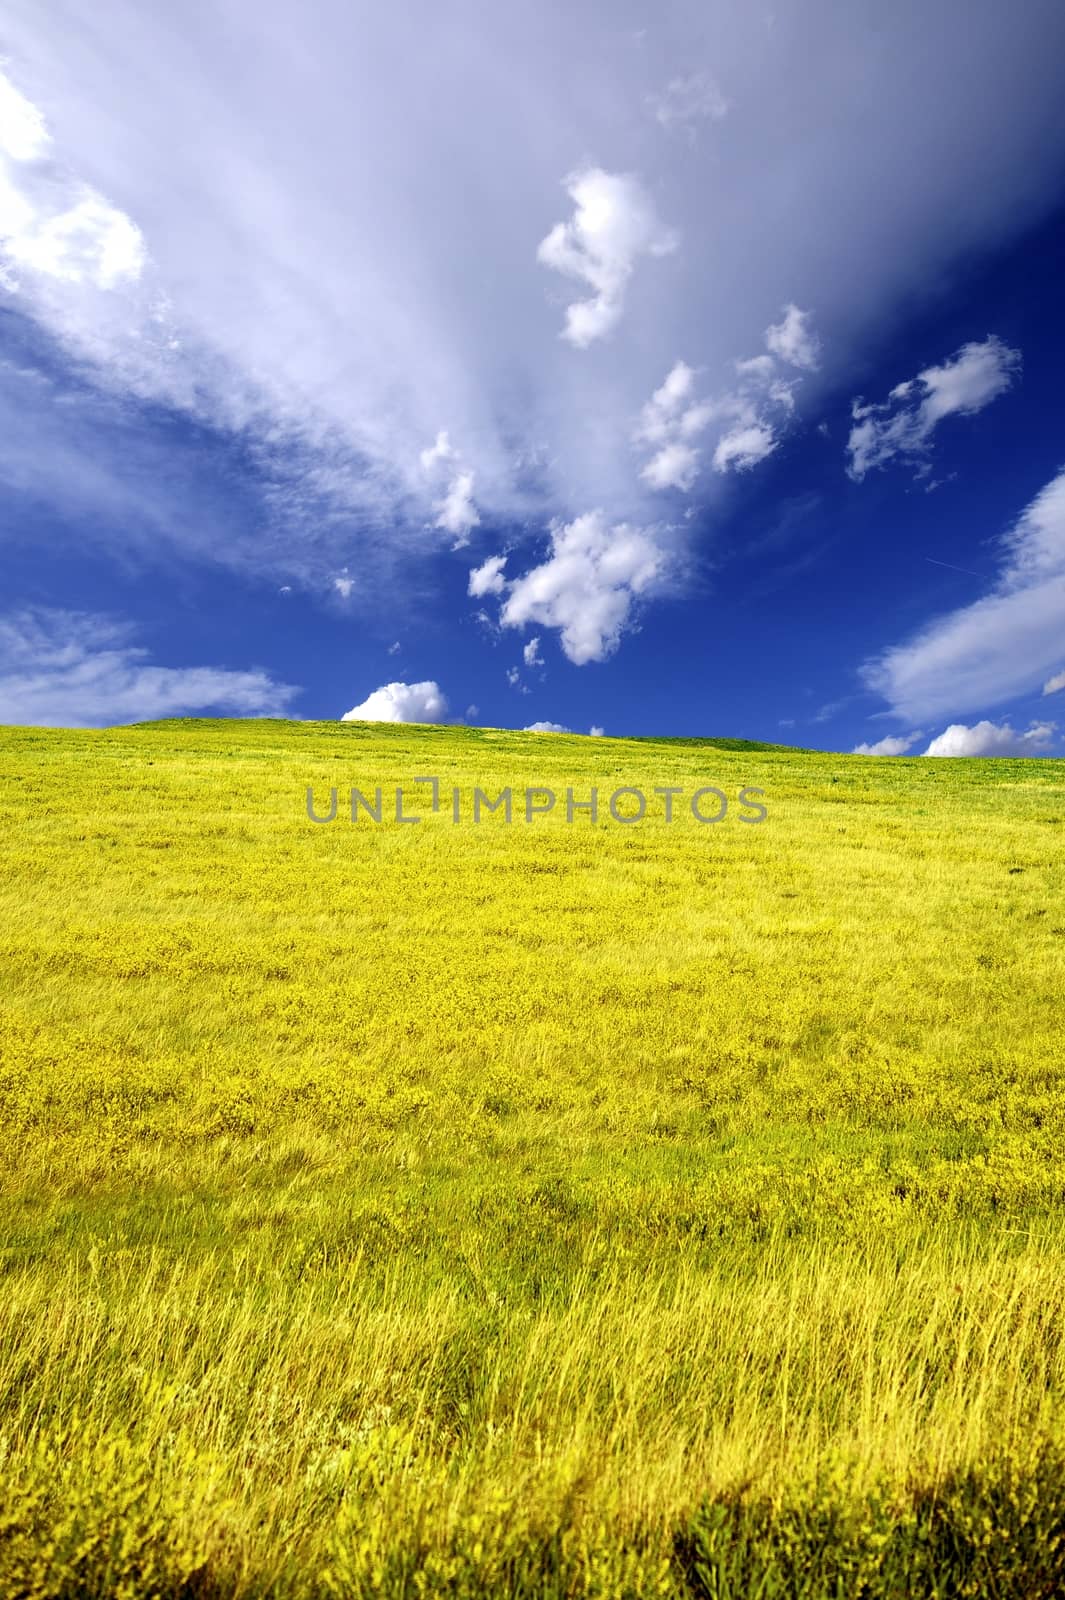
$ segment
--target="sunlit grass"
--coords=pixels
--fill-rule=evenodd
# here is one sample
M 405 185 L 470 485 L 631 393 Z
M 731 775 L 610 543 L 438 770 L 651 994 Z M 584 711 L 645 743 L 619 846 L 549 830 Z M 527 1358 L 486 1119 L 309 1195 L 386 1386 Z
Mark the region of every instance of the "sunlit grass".
M 1065 1588 L 1062 1308 L 1065 1300 L 1065 771 L 1059 761 L 880 760 L 681 741 L 614 741 L 441 729 L 193 721 L 96 734 L 5 730 L 0 741 L 0 1022 L 0 1440 L 8 1508 L 0 1514 L 0 1594 L 705 1595 L 1055 1594 Z M 608 818 L 612 788 L 763 788 L 767 822 Z M 452 823 L 449 794 L 542 783 L 600 793 L 601 815 Z M 344 796 L 404 784 L 420 825 L 345 821 Z M 340 790 L 338 821 L 316 826 L 305 813 L 305 787 Z M 440 813 L 411 784 L 424 773 L 442 779 Z

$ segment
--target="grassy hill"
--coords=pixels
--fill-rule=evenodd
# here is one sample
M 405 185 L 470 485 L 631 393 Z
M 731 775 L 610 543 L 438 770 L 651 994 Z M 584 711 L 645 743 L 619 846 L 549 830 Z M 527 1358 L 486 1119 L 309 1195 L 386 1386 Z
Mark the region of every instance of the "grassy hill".
M 9 1508 L 0 1518 L 0 1594 L 314 1595 L 1050 1595 L 1065 1588 L 1065 1228 L 1065 762 L 858 758 L 727 740 L 619 740 L 458 728 L 187 719 L 98 732 L 0 729 L 0 1454 Z M 644 794 L 642 820 L 618 821 L 608 802 L 621 787 Z M 714 787 L 726 802 L 720 822 L 698 821 L 690 796 Z M 525 817 L 526 788 L 553 788 L 555 808 Z M 473 822 L 474 787 L 513 803 Z M 598 814 L 565 810 L 598 787 Z

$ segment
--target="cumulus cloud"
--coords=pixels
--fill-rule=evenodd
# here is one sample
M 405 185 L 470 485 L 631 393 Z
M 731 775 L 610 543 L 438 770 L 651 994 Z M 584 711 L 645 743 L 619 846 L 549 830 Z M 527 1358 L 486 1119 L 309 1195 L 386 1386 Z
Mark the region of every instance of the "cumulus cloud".
M 853 753 L 858 755 L 875 756 L 900 756 L 909 751 L 921 736 L 919 732 L 904 736 L 887 736 L 874 743 L 861 743 L 854 747 Z
M 1065 671 L 1061 671 L 1047 680 L 1043 687 L 1043 695 L 1049 695 L 1065 689 Z
M 699 462 L 699 453 L 692 445 L 676 441 L 663 446 L 641 470 L 641 477 L 653 488 L 659 490 L 674 488 L 687 491 L 691 488 L 697 474 Z
M 768 351 L 786 363 L 801 369 L 811 371 L 816 370 L 819 364 L 820 343 L 812 328 L 812 316 L 810 312 L 801 310 L 792 302 L 785 307 L 782 321 L 769 327 L 766 333 L 766 342 Z
M 549 721 L 538 721 L 525 727 L 522 731 L 538 733 L 567 733 L 571 731 L 568 727 Z
M 440 721 L 447 712 L 447 701 L 435 681 L 429 680 L 413 684 L 393 682 L 376 689 L 362 702 L 344 714 L 340 721 L 366 721 L 396 723 L 435 723 Z
M 68 727 L 92 727 L 189 714 L 283 715 L 299 689 L 277 681 L 260 668 L 243 671 L 211 667 L 169 667 L 152 665 L 147 649 L 132 644 L 132 626 L 102 615 L 49 608 L 29 608 L 0 617 L 0 723 Z
M 662 574 L 666 557 L 649 532 L 627 524 L 609 525 L 601 510 L 594 510 L 566 524 L 556 520 L 550 528 L 550 550 L 547 560 L 511 582 L 500 616 L 503 626 L 519 627 L 531 622 L 559 629 L 562 650 L 577 665 L 605 659 L 616 650 L 636 598 L 647 591 Z
M 463 548 L 469 541 L 470 531 L 481 522 L 473 500 L 474 472 L 458 465 L 460 458 L 458 452 L 452 447 L 447 430 L 440 430 L 433 445 L 420 452 L 420 463 L 425 474 L 435 475 L 441 467 L 449 463 L 456 464 L 445 495 L 434 503 L 433 509 L 437 514 L 435 526 L 443 529 L 454 536 L 453 550 Z
M 505 555 L 491 556 L 480 566 L 470 571 L 468 585 L 468 594 L 472 597 L 483 597 L 490 594 L 501 594 L 507 584 L 503 572 L 507 559 Z
M 1057 729 L 1054 723 L 1032 723 L 1026 732 L 1017 732 L 1007 723 L 998 726 L 986 719 L 972 725 L 952 724 L 940 735 L 932 740 L 924 754 L 928 756 L 953 757 L 997 756 L 1025 757 L 1045 754 Z
M 708 425 L 714 413 L 711 405 L 693 399 L 694 370 L 682 361 L 677 361 L 663 382 L 643 409 L 634 437 L 636 442 L 657 446 L 655 453 L 641 470 L 641 477 L 654 489 L 676 488 L 686 490 L 691 487 L 698 470 L 699 452 L 689 441 Z
M 640 255 L 665 256 L 678 249 L 679 235 L 659 221 L 651 198 L 634 175 L 609 173 L 595 166 L 570 174 L 565 185 L 574 205 L 574 215 L 569 221 L 556 224 L 538 246 L 537 259 L 543 265 L 587 284 L 594 291 L 591 297 L 572 303 L 567 309 L 563 337 L 580 350 L 611 332 L 621 318 L 626 287 Z
M 853 427 L 847 443 L 848 476 L 859 482 L 871 468 L 883 466 L 897 456 L 916 464 L 916 477 L 926 477 L 931 471 L 929 456 L 934 431 L 948 415 L 974 415 L 1011 387 L 1021 368 L 1021 353 L 990 334 L 983 342 L 969 342 L 942 364 L 924 369 L 916 378 L 896 385 L 884 403 L 865 405 L 859 397 L 852 402 Z
M 643 409 L 636 435 L 637 439 L 653 444 L 664 443 L 675 429 L 682 428 L 683 419 L 696 408 L 690 404 L 693 392 L 695 373 L 685 362 L 678 360 L 671 369 L 666 378 Z
M 438 513 L 436 525 L 455 535 L 454 549 L 462 548 L 468 543 L 470 531 L 479 524 L 480 518 L 472 499 L 474 476 L 471 471 L 462 471 L 453 479 L 445 497 L 433 506 Z
M 723 425 L 712 454 L 712 466 L 717 473 L 749 470 L 776 450 L 783 417 L 795 409 L 794 390 L 799 380 L 782 378 L 776 356 L 795 366 L 814 367 L 819 346 L 811 325 L 811 315 L 789 304 L 783 323 L 766 328 L 765 341 L 771 352 L 733 362 L 738 381 L 731 390 L 711 400 L 697 400 L 694 395 L 695 371 L 686 363 L 678 360 L 642 411 L 634 436 L 636 442 L 657 447 L 639 475 L 652 489 L 691 489 L 699 472 L 701 452 L 692 441 L 715 420 Z
M 593 725 L 589 731 L 589 736 L 594 737 L 605 737 L 605 731 L 601 726 Z
M 523 657 L 526 667 L 531 668 L 544 665 L 543 658 L 540 652 L 540 636 L 534 636 L 523 646 Z
M 861 672 L 867 686 L 883 696 L 898 715 L 910 723 L 993 707 L 1037 691 L 1059 664 L 1065 611 L 1065 468 L 1036 495 L 1001 541 L 1002 562 L 996 583 L 985 597 L 935 619 L 910 639 L 891 647 L 865 664 Z
M 763 422 L 738 423 L 720 438 L 714 452 L 713 463 L 715 470 L 722 472 L 732 469 L 745 470 L 764 460 L 776 449 L 778 442 L 771 427 Z

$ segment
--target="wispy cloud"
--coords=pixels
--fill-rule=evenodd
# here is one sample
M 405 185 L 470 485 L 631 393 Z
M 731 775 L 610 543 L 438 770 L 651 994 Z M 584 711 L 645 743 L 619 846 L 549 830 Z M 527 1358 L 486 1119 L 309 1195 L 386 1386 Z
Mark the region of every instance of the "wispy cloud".
M 495 525 L 536 533 L 599 506 L 610 524 L 651 525 L 661 488 L 632 468 L 631 421 L 681 350 L 694 370 L 715 373 L 760 338 L 772 307 L 816 305 L 827 382 L 863 330 L 877 329 L 900 295 L 951 260 L 997 244 L 1035 219 L 1058 189 L 1065 131 L 1056 115 L 1061 65 L 1042 15 L 1020 30 L 1004 10 L 949 0 L 932 25 L 911 6 L 840 31 L 834 6 L 778 7 L 771 33 L 756 8 L 733 8 L 714 30 L 712 59 L 697 0 L 675 0 L 639 51 L 609 6 L 483 9 L 464 0 L 445 17 L 426 0 L 368 12 L 331 0 L 233 0 L 219 12 L 101 0 L 58 27 L 55 9 L 16 0 L 5 9 L 6 106 L 4 310 L 47 331 L 72 369 L 150 430 L 165 409 L 195 424 L 203 450 L 215 439 L 249 486 L 242 521 L 181 516 L 182 496 L 159 490 L 167 551 L 262 571 L 329 596 L 331 576 L 347 566 L 366 601 L 428 578 L 437 550 Z M 41 408 L 36 452 L 22 461 L 40 496 L 88 491 L 101 468 L 121 480 L 120 449 L 103 449 L 105 423 L 70 436 L 58 408 Z M 771 421 L 737 418 L 699 492 L 712 504 L 729 471 L 765 455 Z M 472 481 L 469 492 L 422 469 L 443 421 Z M 788 312 L 775 314 L 781 350 L 805 351 Z M 686 481 L 691 461 L 677 453 L 660 466 L 662 483 Z M 124 518 L 100 519 L 93 536 L 126 540 Z M 714 135 L 684 150 L 673 135 L 712 125 Z M 737 110 L 721 118 L 715 85 L 724 85 Z M 649 118 L 646 96 L 663 84 L 659 119 Z M 52 473 L 57 439 L 75 469 Z M 954 137 L 979 121 L 979 142 Z
M 910 722 L 994 707 L 1038 690 L 1060 662 L 1065 611 L 1065 468 L 1036 495 L 1001 542 L 1002 559 L 998 577 L 987 596 L 935 619 L 911 639 L 891 647 L 865 665 L 862 674 L 868 686 L 885 697 L 896 714 Z
M 105 616 L 47 608 L 29 608 L 0 617 L 0 723 L 88 728 L 185 714 L 234 712 L 243 715 L 283 715 L 300 690 L 276 681 L 264 669 L 238 670 L 203 666 L 170 667 L 153 665 L 148 650 L 133 643 L 134 631 L 130 625 Z
M 719 121 L 727 115 L 730 105 L 713 77 L 706 70 L 673 77 L 660 92 L 646 96 L 646 104 L 660 125 L 667 130 L 683 130 L 690 144 L 695 144 L 698 124 L 705 121 Z
M 851 404 L 854 424 L 847 443 L 848 475 L 858 482 L 874 467 L 880 467 L 899 457 L 915 467 L 916 477 L 927 477 L 932 470 L 929 458 L 935 429 L 950 415 L 974 415 L 1011 387 L 1021 369 L 1021 353 L 990 334 L 983 342 L 969 342 L 941 365 L 924 369 L 916 378 L 897 384 L 883 404 L 864 404 L 859 397 Z
M 905 736 L 887 736 L 873 743 L 859 743 L 853 750 L 853 754 L 871 756 L 899 756 L 907 753 L 920 740 L 921 734 L 916 732 Z

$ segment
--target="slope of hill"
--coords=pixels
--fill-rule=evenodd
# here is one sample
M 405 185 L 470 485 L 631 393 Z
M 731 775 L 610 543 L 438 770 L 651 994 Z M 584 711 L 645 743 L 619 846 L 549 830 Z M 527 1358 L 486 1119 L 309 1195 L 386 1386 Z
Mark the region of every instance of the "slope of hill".
M 1065 1581 L 1064 1353 L 1065 762 L 856 758 L 724 740 L 618 740 L 460 728 L 190 720 L 94 732 L 0 729 L 0 1269 L 0 1444 L 12 1510 L 0 1531 L 0 1593 L 682 1595 L 930 1593 L 933 1572 L 970 1594 L 993 1571 L 1001 1594 L 1048 1594 Z

